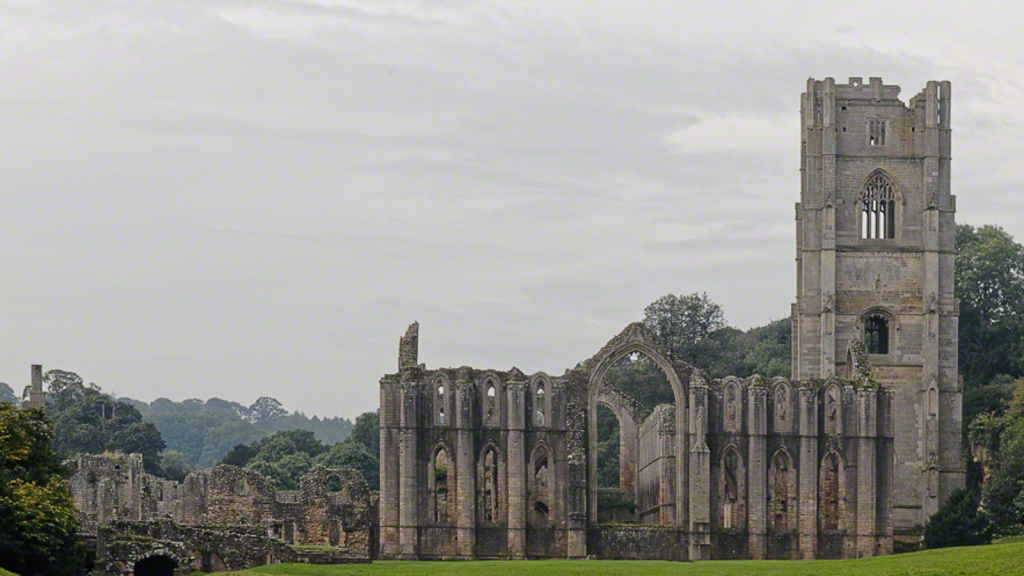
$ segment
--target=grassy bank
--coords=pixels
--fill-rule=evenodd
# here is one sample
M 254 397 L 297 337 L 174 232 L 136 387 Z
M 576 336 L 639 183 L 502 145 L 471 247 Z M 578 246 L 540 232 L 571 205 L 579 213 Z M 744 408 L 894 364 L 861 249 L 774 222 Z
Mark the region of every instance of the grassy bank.
M 889 576 L 993 576 L 1007 574 L 1024 574 L 1024 543 L 1013 543 L 978 547 L 935 550 L 885 557 L 855 560 L 817 561 L 718 561 L 691 563 L 608 561 L 542 561 L 420 562 L 378 562 L 367 565 L 337 566 L 314 566 L 295 564 L 272 565 L 234 573 L 239 575 L 330 576 L 364 575 L 369 576 L 490 576 L 494 575 L 509 576 L 649 576 L 671 575 L 694 576 L 740 576 L 751 575 L 786 576 L 874 575 Z

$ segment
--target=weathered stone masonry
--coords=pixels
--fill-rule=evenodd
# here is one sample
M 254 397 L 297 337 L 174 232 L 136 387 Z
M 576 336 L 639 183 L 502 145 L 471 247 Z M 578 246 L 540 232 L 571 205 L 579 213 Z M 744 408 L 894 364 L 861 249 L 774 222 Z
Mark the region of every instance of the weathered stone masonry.
M 962 393 L 958 375 L 958 303 L 954 296 L 955 224 L 956 197 L 951 194 L 951 83 L 931 82 L 905 106 L 898 98 L 900 89 L 873 77 L 866 83 L 854 77 L 845 86 L 830 79 L 809 81 L 801 102 L 801 197 L 797 207 L 797 298 L 792 310 L 794 379 L 823 378 L 850 371 L 849 344 L 858 339 L 866 344 L 873 378 L 894 395 L 895 477 L 892 492 L 896 536 L 916 540 L 925 521 L 965 478 L 961 441 Z
M 869 367 L 860 365 L 850 377 L 792 381 L 782 378 L 729 378 L 708 382 L 699 371 L 671 357 L 643 324 L 631 324 L 593 358 L 559 377 L 466 368 L 427 370 L 409 352 L 419 335 L 415 323 L 402 340 L 402 371 L 381 380 L 381 557 L 413 559 L 495 558 L 571 558 L 586 557 L 654 559 L 765 558 L 842 558 L 890 553 L 892 549 L 892 395 L 871 381 Z M 639 351 L 664 369 L 678 401 L 646 412 L 622 393 L 603 385 L 604 372 L 619 359 Z M 620 509 L 610 513 L 601 509 L 607 491 L 596 488 L 596 428 L 584 423 L 595 422 L 598 403 L 610 406 L 620 419 L 620 487 L 616 497 L 635 502 L 636 516 L 624 518 Z M 607 524 L 609 518 L 629 524 Z
M 82 533 L 97 540 L 99 557 L 107 574 L 130 573 L 134 562 L 158 553 L 172 559 L 182 571 L 240 569 L 257 564 L 282 561 L 341 562 L 370 561 L 377 551 L 377 502 L 359 471 L 316 466 L 300 480 L 299 491 L 278 491 L 272 480 L 252 470 L 226 465 L 188 475 L 182 484 L 145 474 L 141 454 L 79 455 L 73 463 L 74 472 L 68 483 L 77 508 Z M 289 544 L 329 547 L 313 556 L 293 550 Z M 177 551 L 182 547 L 192 555 L 183 557 Z M 338 491 L 327 489 L 334 482 Z
M 729 378 L 713 381 L 672 355 L 641 325 L 631 325 L 592 358 L 561 376 L 463 368 L 429 370 L 418 362 L 418 326 L 414 324 L 400 342 L 398 371 L 381 379 L 381 555 L 391 558 L 507 558 L 578 557 L 695 559 L 712 558 L 829 558 L 870 556 L 892 552 L 894 537 L 917 539 L 924 521 L 965 478 L 960 445 L 961 394 L 957 372 L 957 303 L 953 296 L 955 197 L 950 194 L 950 83 L 934 81 L 904 106 L 896 86 L 853 78 L 847 85 L 811 80 L 801 102 L 801 199 L 797 206 L 797 300 L 793 307 L 793 379 Z M 642 352 L 663 370 L 673 390 L 674 403 L 646 408 L 604 383 L 604 375 L 621 357 Z M 597 405 L 612 409 L 620 423 L 620 487 L 597 490 Z

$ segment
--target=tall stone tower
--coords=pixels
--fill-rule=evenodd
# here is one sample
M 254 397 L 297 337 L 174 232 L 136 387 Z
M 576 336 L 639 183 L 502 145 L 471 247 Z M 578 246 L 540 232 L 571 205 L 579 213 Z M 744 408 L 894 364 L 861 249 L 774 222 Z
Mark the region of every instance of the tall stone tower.
M 900 88 L 872 77 L 867 84 L 857 77 L 842 85 L 829 78 L 809 81 L 801 102 L 801 198 L 796 207 L 797 298 L 793 308 L 793 377 L 803 380 L 847 375 L 852 365 L 851 342 L 863 341 L 874 380 L 894 392 L 894 488 L 892 497 L 894 529 L 897 540 L 911 540 L 953 490 L 963 485 L 965 477 L 961 449 L 961 393 L 957 364 L 958 303 L 954 297 L 955 197 L 950 192 L 951 134 L 950 121 L 951 83 L 932 81 L 905 106 L 899 99 Z

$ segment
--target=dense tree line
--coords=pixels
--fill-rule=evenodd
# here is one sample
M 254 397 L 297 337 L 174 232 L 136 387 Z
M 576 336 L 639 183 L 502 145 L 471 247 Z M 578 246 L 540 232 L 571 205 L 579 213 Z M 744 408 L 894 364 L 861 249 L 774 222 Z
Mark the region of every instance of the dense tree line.
M 300 479 L 316 464 L 336 468 L 351 468 L 361 472 L 372 490 L 379 490 L 379 419 L 376 412 L 368 412 L 359 416 L 351 433 L 345 440 L 331 445 L 325 445 L 308 430 L 279 431 L 249 444 L 237 444 L 225 457 L 222 463 L 249 468 L 275 480 L 279 489 L 294 490 L 298 488 Z
M 333 444 L 344 440 L 352 430 L 353 424 L 351 420 L 339 417 L 329 418 L 310 417 L 298 412 L 289 412 L 274 398 L 262 397 L 248 407 L 235 402 L 214 398 L 208 400 L 190 399 L 179 402 L 161 398 L 149 403 L 136 400 L 124 399 L 136 407 L 146 421 L 151 422 L 159 429 L 169 449 L 180 453 L 182 460 L 192 469 L 208 469 L 219 463 L 232 448 L 239 444 L 248 444 L 279 431 L 296 430 L 310 431 L 320 441 L 326 444 Z

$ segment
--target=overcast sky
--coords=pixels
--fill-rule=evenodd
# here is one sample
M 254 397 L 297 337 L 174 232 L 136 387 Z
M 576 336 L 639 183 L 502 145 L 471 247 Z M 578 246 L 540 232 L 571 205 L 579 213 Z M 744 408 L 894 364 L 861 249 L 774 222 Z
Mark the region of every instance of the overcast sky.
M 799 98 L 808 77 L 880 76 L 908 101 L 930 79 L 953 81 L 954 189 L 961 223 L 997 223 L 1024 241 L 1024 12 L 1017 3 L 857 2 L 855 11 L 834 11 L 830 2 L 463 2 L 459 1 L 227 0 L 0 1 L 0 378 L 20 393 L 32 363 L 71 370 L 115 393 L 146 400 L 220 397 L 248 404 L 266 394 L 310 415 L 353 417 L 377 406 L 379 377 L 396 369 L 398 338 L 414 319 L 421 322 L 420 361 L 431 367 L 468 365 L 558 374 L 590 356 L 662 294 L 705 291 L 725 308 L 728 322 L 744 329 L 788 315 L 794 296 L 794 204 L 798 199 Z

